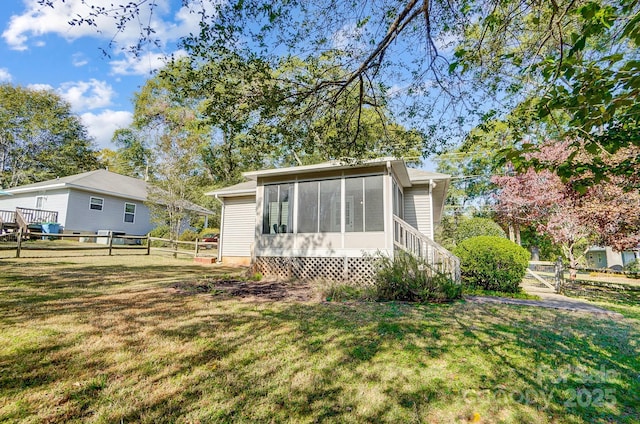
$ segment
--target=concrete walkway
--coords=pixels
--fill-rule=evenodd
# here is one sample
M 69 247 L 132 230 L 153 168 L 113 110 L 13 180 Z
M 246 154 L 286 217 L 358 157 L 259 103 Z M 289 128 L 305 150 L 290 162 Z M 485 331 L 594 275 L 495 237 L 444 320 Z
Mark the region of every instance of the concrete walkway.
M 532 300 L 479 296 L 468 296 L 464 298 L 470 302 L 479 303 L 494 303 L 533 306 L 569 311 L 590 313 L 608 317 L 615 319 L 622 319 L 623 315 L 594 305 L 586 301 L 557 294 L 545 286 L 531 279 L 524 279 L 522 286 L 524 291 L 529 294 L 539 296 L 542 300 Z

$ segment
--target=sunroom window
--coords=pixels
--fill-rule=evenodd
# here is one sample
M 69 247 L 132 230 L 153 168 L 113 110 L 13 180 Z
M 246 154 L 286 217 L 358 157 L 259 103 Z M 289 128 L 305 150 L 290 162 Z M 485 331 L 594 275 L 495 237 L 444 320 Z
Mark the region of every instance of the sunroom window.
M 368 176 L 370 177 L 350 178 L 346 179 L 345 184 L 345 232 L 361 232 L 384 231 L 383 183 L 383 176 Z
M 264 187 L 263 229 L 263 234 L 292 233 L 293 231 L 292 219 L 293 215 L 293 184 L 282 184 L 278 185 L 269 185 Z
M 304 233 L 329 232 L 341 232 L 341 183 L 340 179 L 330 180 L 314 181 L 302 182 L 298 184 L 298 233 Z

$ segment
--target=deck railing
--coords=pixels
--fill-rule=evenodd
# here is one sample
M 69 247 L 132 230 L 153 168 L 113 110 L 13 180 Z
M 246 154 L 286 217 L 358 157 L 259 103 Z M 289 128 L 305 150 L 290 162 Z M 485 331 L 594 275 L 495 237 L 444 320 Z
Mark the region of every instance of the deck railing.
M 3 223 L 14 223 L 15 221 L 15 211 L 0 210 L 0 224 Z
M 460 273 L 460 263 L 458 258 L 450 252 L 406 222 L 398 217 L 394 215 L 393 219 L 394 225 L 394 243 L 395 247 L 406 251 L 425 260 L 432 268 L 441 273 L 449 275 L 452 280 L 457 283 L 461 282 Z
M 36 223 L 50 222 L 57 223 L 58 221 L 58 212 L 54 211 L 16 207 L 16 216 L 18 222 L 21 226 Z

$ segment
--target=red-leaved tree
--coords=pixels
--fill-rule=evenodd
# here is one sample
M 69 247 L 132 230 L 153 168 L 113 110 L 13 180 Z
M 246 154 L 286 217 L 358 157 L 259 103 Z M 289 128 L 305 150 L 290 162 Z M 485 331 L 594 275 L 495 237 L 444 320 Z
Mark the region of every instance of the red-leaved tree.
M 629 248 L 637 247 L 640 242 L 640 192 L 636 189 L 630 189 L 620 177 L 613 177 L 590 187 L 584 193 L 573 189 L 572 181 L 563 182 L 556 174 L 548 170 L 536 171 L 532 168 L 519 174 L 494 177 L 491 181 L 499 187 L 496 196 L 496 210 L 499 218 L 514 230 L 512 240 L 519 242 L 517 230 L 520 225 L 528 225 L 547 235 L 560 246 L 571 267 L 575 268 L 588 249 L 593 244 L 610 246 L 619 251 Z M 573 153 L 568 142 L 547 142 L 532 156 L 539 161 L 551 164 L 560 163 Z M 608 158 L 614 165 L 616 158 Z

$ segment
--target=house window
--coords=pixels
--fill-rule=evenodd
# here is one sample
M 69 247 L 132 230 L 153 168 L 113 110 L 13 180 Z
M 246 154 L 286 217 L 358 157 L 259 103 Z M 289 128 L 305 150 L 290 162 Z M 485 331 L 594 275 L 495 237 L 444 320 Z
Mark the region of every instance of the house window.
M 404 219 L 404 201 L 403 192 L 395 181 L 393 181 L 393 211 L 394 215 L 398 216 L 399 218 Z
M 383 183 L 383 176 L 368 176 L 370 177 L 350 178 L 345 180 L 345 232 L 359 232 L 384 231 Z
M 293 217 L 293 194 L 294 184 L 281 184 L 279 185 L 270 185 L 264 187 L 263 229 L 263 234 L 292 233 L 293 229 L 292 221 Z
M 124 222 L 127 223 L 133 223 L 135 218 L 135 215 L 136 205 L 131 203 L 125 203 L 124 214 Z
M 90 197 L 90 208 L 91 210 L 95 210 L 102 211 L 103 209 L 103 199 L 101 198 L 94 197 Z
M 44 205 L 44 196 L 37 196 L 36 199 L 35 209 L 42 209 Z
M 341 179 L 331 180 L 302 182 L 298 184 L 298 233 L 304 233 L 329 232 L 341 232 Z

